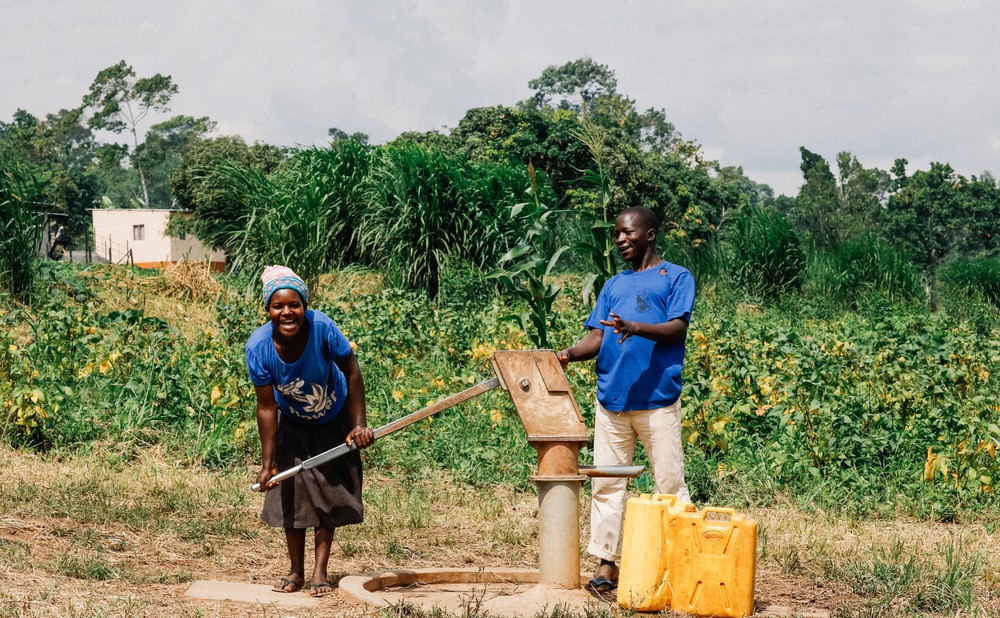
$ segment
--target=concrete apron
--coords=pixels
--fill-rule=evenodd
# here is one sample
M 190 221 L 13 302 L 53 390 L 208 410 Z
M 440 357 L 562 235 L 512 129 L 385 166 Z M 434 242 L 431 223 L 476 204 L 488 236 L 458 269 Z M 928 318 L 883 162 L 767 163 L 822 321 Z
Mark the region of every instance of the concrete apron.
M 608 607 L 614 604 L 614 592 L 604 599 L 583 588 L 589 579 L 589 575 L 580 574 L 578 589 L 566 589 L 540 584 L 538 570 L 509 568 L 483 569 L 436 568 L 432 569 L 406 569 L 390 570 L 346 576 L 339 581 L 339 590 L 345 599 L 377 608 L 389 607 L 401 603 L 409 603 L 427 611 L 436 607 L 459 614 L 471 608 L 502 616 L 533 616 L 544 610 L 552 610 L 559 606 L 578 612 L 590 607 Z
M 201 600 L 220 601 L 286 608 L 310 608 L 317 607 L 321 600 L 310 596 L 304 589 L 290 593 L 274 592 L 269 585 L 206 580 L 200 580 L 194 582 L 185 593 L 185 597 Z

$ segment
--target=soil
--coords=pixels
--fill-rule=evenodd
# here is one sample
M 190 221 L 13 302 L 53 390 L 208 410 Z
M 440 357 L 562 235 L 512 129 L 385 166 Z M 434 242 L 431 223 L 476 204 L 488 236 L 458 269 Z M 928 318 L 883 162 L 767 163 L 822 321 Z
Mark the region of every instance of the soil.
M 263 529 L 260 539 L 208 539 L 198 544 L 168 535 L 145 534 L 112 526 L 87 526 L 89 541 L 103 548 L 107 564 L 129 569 L 127 577 L 111 574 L 107 580 L 73 577 L 55 572 L 52 566 L 75 554 L 75 545 L 79 543 L 79 522 L 60 519 L 25 519 L 7 516 L 0 518 L 0 544 L 4 558 L 0 563 L 0 605 L 9 603 L 20 616 L 102 615 L 106 613 L 151 616 L 244 616 L 261 610 L 244 604 L 192 599 L 183 596 L 195 579 L 256 583 L 266 587 L 284 572 L 283 543 L 277 532 Z M 348 558 L 336 542 L 331 560 L 331 581 L 335 582 L 345 575 L 389 567 L 418 568 L 430 566 L 491 566 L 505 561 L 492 549 L 462 533 L 463 528 L 471 530 L 477 527 L 455 520 L 456 529 L 425 537 L 426 547 L 407 547 L 414 559 L 384 565 L 384 558 L 372 558 L 359 551 Z M 808 576 L 784 574 L 771 565 L 760 565 L 756 577 L 756 605 L 760 609 L 776 606 L 797 611 L 831 610 L 863 601 L 843 586 L 820 581 Z M 347 602 L 338 592 L 318 600 L 315 609 L 284 609 L 277 606 L 263 616 L 337 615 L 344 616 L 380 616 L 380 611 Z M 419 554 L 435 555 L 434 545 L 449 547 L 457 541 L 462 550 L 449 550 L 446 560 L 420 559 Z M 614 610 L 614 596 L 590 595 L 594 604 Z M 532 512 L 533 496 L 522 496 L 517 507 Z M 528 558 L 516 566 L 532 568 L 537 566 Z M 10 555 L 26 557 L 21 562 L 5 558 Z

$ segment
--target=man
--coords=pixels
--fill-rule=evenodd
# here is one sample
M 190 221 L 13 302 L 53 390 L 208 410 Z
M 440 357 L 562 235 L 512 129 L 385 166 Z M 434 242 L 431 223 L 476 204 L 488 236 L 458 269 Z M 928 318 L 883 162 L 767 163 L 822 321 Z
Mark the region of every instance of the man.
M 613 277 L 603 286 L 593 311 L 585 325 L 591 330 L 574 346 L 557 353 L 562 365 L 597 357 L 597 402 L 595 416 L 594 465 L 630 465 L 637 439 L 641 439 L 648 455 L 658 493 L 677 495 L 680 501 L 691 501 L 684 477 L 680 397 L 685 338 L 695 295 L 694 279 L 688 270 L 660 259 L 656 250 L 658 220 L 649 208 L 635 207 L 624 210 L 617 218 L 613 234 L 618 250 L 630 268 Z M 591 539 L 587 551 L 601 560 L 590 585 L 599 592 L 609 591 L 617 583 L 627 479 L 622 478 L 593 478 L 592 483 Z

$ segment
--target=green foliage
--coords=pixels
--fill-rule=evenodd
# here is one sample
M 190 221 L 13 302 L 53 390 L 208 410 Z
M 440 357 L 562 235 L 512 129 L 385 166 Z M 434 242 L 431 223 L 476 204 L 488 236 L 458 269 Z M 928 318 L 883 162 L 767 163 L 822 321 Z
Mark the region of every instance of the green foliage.
M 38 251 L 41 239 L 42 218 L 31 202 L 38 189 L 32 179 L 25 177 L 20 166 L 13 162 L 9 163 L 0 158 L 0 292 L 8 293 L 15 299 L 25 302 L 31 299 L 39 267 Z
M 732 251 L 732 276 L 738 288 L 752 297 L 771 299 L 777 298 L 781 293 L 801 287 L 805 265 L 805 256 L 797 236 L 783 216 L 776 212 L 764 209 L 748 209 L 738 214 L 734 225 L 728 229 L 726 239 Z
M 381 148 L 375 152 L 370 175 L 365 183 L 364 208 L 357 236 L 358 245 L 367 262 L 385 269 L 404 287 L 423 290 L 433 299 L 439 291 L 442 266 L 450 258 L 457 257 L 478 268 L 489 268 L 509 249 L 512 242 L 523 234 L 524 222 L 507 214 L 513 206 L 523 200 L 530 183 L 527 174 L 522 168 L 478 164 L 434 150 L 410 145 Z
M 927 516 L 948 518 L 948 505 L 993 502 L 993 487 L 1000 475 L 995 454 L 1000 443 L 1000 392 L 993 370 L 1000 359 L 1000 326 L 994 317 L 985 336 L 975 336 L 972 323 L 957 323 L 949 316 L 898 305 L 888 306 L 881 312 L 843 314 L 824 321 L 802 317 L 800 307 L 756 313 L 707 303 L 700 304 L 688 336 L 688 352 L 685 368 L 685 441 L 745 469 L 762 466 L 768 482 L 797 491 L 819 494 L 824 505 L 844 501 L 860 512 L 919 509 Z
M 1000 308 L 1000 258 L 983 258 L 981 259 L 958 259 L 942 267 L 938 274 L 939 278 L 945 285 L 952 296 L 967 299 L 975 299 L 979 297 L 989 302 L 995 307 Z
M 839 153 L 837 159 L 837 176 L 823 157 L 802 147 L 800 151 L 802 159 L 801 168 L 804 178 L 804 183 L 787 214 L 796 230 L 800 231 L 810 245 L 823 249 L 827 249 L 869 233 L 882 222 L 883 208 L 891 183 L 889 174 L 881 170 L 864 168 L 854 156 L 847 152 Z
M 160 319 L 149 317 L 140 309 L 104 311 L 95 302 L 91 285 L 119 285 L 118 270 L 98 270 L 84 281 L 76 275 L 78 269 L 69 265 L 53 270 L 47 293 L 30 315 L 22 309 L 0 316 L 4 334 L 0 335 L 0 390 L 3 394 L 0 434 L 12 443 L 51 448 L 63 448 L 94 443 L 115 443 L 124 455 L 151 444 L 166 443 L 191 460 L 217 464 L 245 454 L 253 441 L 252 407 L 247 397 L 253 397 L 240 347 L 218 346 L 208 334 L 192 344 Z
M 552 282 L 553 271 L 566 247 L 559 247 L 550 253 L 545 250 L 546 242 L 551 233 L 551 219 L 556 212 L 545 208 L 536 200 L 532 205 L 519 203 L 511 210 L 511 218 L 524 217 L 530 224 L 525 239 L 500 259 L 500 266 L 486 278 L 498 280 L 507 292 L 525 302 L 529 309 L 519 314 L 514 314 L 507 317 L 518 322 L 537 348 L 549 348 L 549 335 L 554 303 L 562 288 L 559 284 Z
M 171 194 L 170 178 L 173 171 L 177 169 L 181 155 L 195 142 L 214 129 L 216 124 L 207 117 L 195 118 L 183 114 L 151 126 L 146 134 L 144 142 L 137 147 L 133 159 L 134 165 L 144 171 L 147 179 L 150 203 L 164 207 L 176 205 L 175 197 Z
M 919 274 L 907 257 L 880 240 L 867 236 L 857 240 L 844 242 L 828 251 L 814 255 L 809 266 L 807 289 L 812 296 L 831 301 L 841 307 L 860 309 L 868 303 L 911 301 L 922 297 L 923 289 Z
M 547 106 L 555 103 L 557 107 L 579 111 L 590 105 L 599 97 L 610 95 L 616 92 L 617 82 L 614 72 L 608 66 L 599 64 L 589 58 L 581 58 L 558 67 L 554 65 L 547 67 L 539 77 L 528 82 L 529 87 L 536 91 L 533 101 L 536 106 Z
M 695 239 L 692 243 L 681 241 L 658 241 L 658 249 L 659 255 L 669 262 L 683 266 L 691 271 L 699 289 L 723 283 L 729 272 L 729 262 L 724 244 L 715 236 L 711 236 L 705 239 Z
M 137 77 L 132 67 L 123 60 L 116 64 L 101 70 L 95 78 L 83 100 L 83 108 L 92 111 L 89 122 L 90 128 L 118 133 L 126 131 L 132 134 L 134 151 L 138 154 L 139 146 L 138 125 L 152 112 L 168 112 L 170 100 L 179 90 L 170 77 L 158 73 L 149 77 Z M 147 182 L 146 163 L 142 157 L 134 157 L 132 162 L 138 174 L 138 179 L 142 194 L 142 203 L 147 208 L 151 206 Z
M 23 110 L 16 110 L 11 123 L 0 122 L 0 161 L 6 161 L 5 168 L 16 160 L 20 176 L 34 178 L 35 188 L 33 200 L 43 204 L 45 211 L 59 217 L 59 224 L 67 224 L 71 236 L 80 235 L 91 220 L 87 209 L 95 207 L 99 189 L 99 175 L 94 171 L 92 162 L 96 146 L 92 132 L 81 124 L 83 117 L 80 109 L 60 111 L 40 119 Z
M 235 234 L 241 230 L 246 219 L 247 205 L 243 202 L 239 193 L 231 188 L 231 176 L 236 169 L 268 175 L 276 170 L 287 157 L 286 149 L 258 144 L 247 146 L 243 140 L 237 137 L 220 137 L 212 139 L 194 141 L 181 155 L 177 167 L 171 174 L 171 190 L 180 207 L 195 212 L 194 233 L 203 242 L 212 247 L 231 251 L 233 246 L 225 243 L 235 242 Z
M 229 164 L 222 167 L 223 177 L 219 179 L 219 195 L 225 204 L 243 204 L 244 214 L 240 224 L 227 236 L 210 236 L 207 240 L 213 244 L 232 247 L 232 259 L 248 277 L 250 286 L 256 285 L 256 279 L 267 265 L 283 264 L 292 268 L 310 284 L 315 284 L 319 275 L 355 258 L 354 236 L 361 209 L 360 187 L 368 169 L 369 155 L 364 147 L 354 142 L 341 142 L 331 149 L 309 149 L 298 152 L 271 175 Z
M 886 238 L 910 253 L 917 262 L 933 270 L 951 255 L 968 256 L 982 251 L 995 253 L 998 249 L 997 240 L 1000 236 L 1000 189 L 991 177 L 968 180 L 955 172 L 948 164 L 932 163 L 929 170 L 919 170 L 909 177 L 905 173 L 906 160 L 898 160 L 893 170 L 897 189 L 886 204 Z
M 615 212 L 610 211 L 611 195 L 613 191 L 613 180 L 608 176 L 607 167 L 615 155 L 608 147 L 608 132 L 598 124 L 584 118 L 579 129 L 572 134 L 587 147 L 596 167 L 584 171 L 577 183 L 595 192 L 593 203 L 585 202 L 577 206 L 578 216 L 589 224 L 590 238 L 576 242 L 572 247 L 573 251 L 586 257 L 589 264 L 590 272 L 585 280 L 582 298 L 585 305 L 592 306 L 605 283 L 617 273 L 620 262 L 614 239 Z

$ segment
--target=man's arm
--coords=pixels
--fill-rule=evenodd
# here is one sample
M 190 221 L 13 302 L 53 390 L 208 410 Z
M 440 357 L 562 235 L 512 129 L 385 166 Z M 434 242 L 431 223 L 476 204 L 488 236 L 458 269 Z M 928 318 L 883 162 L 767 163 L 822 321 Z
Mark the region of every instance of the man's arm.
M 601 325 L 613 327 L 615 334 L 621 335 L 619 343 L 623 342 L 631 336 L 640 336 L 651 340 L 657 343 L 670 344 L 682 343 L 685 341 L 688 324 L 687 320 L 683 318 L 677 318 L 661 323 L 647 323 L 622 319 L 618 314 L 610 313 L 610 320 L 600 320 Z
M 576 362 L 588 360 L 596 357 L 600 349 L 603 336 L 603 329 L 596 328 L 592 328 L 576 345 L 558 352 L 557 356 L 564 369 L 570 362 Z

